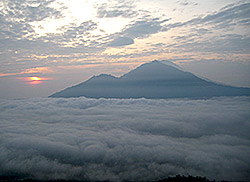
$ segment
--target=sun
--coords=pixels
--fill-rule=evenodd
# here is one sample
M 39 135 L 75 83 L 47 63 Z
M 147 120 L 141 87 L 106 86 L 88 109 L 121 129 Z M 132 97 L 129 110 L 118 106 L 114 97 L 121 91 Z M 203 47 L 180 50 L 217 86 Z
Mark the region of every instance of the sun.
M 36 81 L 40 81 L 42 79 L 40 77 L 34 76 L 29 78 L 31 79 L 29 80 Z
M 44 77 L 32 76 L 28 76 L 30 77 L 22 77 L 18 78 L 21 79 L 27 83 L 28 84 L 33 84 L 31 85 L 35 84 L 34 85 L 43 83 L 49 80 L 52 80 L 52 78 Z

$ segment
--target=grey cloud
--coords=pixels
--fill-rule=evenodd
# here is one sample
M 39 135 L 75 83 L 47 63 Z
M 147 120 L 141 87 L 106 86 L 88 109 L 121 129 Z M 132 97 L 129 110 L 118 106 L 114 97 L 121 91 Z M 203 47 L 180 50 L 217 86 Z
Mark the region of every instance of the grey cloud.
M 52 35 L 51 40 L 57 42 L 55 43 L 64 44 L 73 41 L 74 41 L 78 42 L 73 46 L 71 47 L 83 46 L 87 43 L 91 43 L 92 42 L 88 39 L 93 35 L 90 35 L 90 31 L 97 29 L 97 24 L 94 22 L 90 20 L 91 21 L 82 22 L 79 26 L 73 25 L 60 28 L 63 30 L 68 30 L 64 32 L 62 36 L 59 35 L 58 37 L 54 35 Z M 89 45 L 90 47 L 92 46 L 90 45 Z M 46 38 L 47 40 L 47 37 Z
M 36 39 L 33 37 L 35 33 L 33 27 L 29 24 L 34 21 L 39 21 L 49 17 L 57 18 L 61 17 L 60 12 L 48 6 L 55 0 L 40 0 L 36 1 L 18 0 L 8 1 L 10 0 L 4 0 L 2 3 L 3 7 L 3 11 L 0 12 L 0 34 L 1 62 L 10 67 L 7 69 L 16 69 L 17 65 L 26 60 L 30 60 L 30 55 L 38 54 L 47 54 L 59 46 L 54 44 L 50 41 L 45 41 L 41 39 Z M 36 63 L 30 63 L 30 61 L 26 61 L 30 64 L 36 65 Z M 19 71 L 23 68 L 19 67 Z M 18 60 L 19 62 L 14 62 Z
M 97 52 L 104 49 L 99 42 L 94 41 L 90 40 L 91 34 L 90 36 L 90 31 L 97 29 L 97 25 L 95 22 L 91 21 L 84 22 L 77 26 L 71 25 L 67 27 L 63 27 L 65 31 L 64 35 L 58 34 L 48 34 L 45 36 L 38 38 L 33 38 L 29 39 L 24 37 L 24 35 L 34 32 L 30 25 L 26 24 L 22 24 L 6 23 L 5 19 L 0 19 L 0 25 L 4 26 L 0 33 L 1 39 L 0 37 L 1 58 L 0 56 L 2 66 L 4 62 L 9 67 L 10 71 L 14 71 L 18 64 L 19 71 L 24 67 L 28 68 L 31 66 L 44 66 L 48 64 L 55 64 L 50 62 L 59 59 L 55 57 L 51 58 L 39 58 L 40 54 L 41 56 L 56 55 L 62 55 L 69 54 L 73 56 L 69 57 L 64 57 L 63 60 L 64 63 L 75 57 L 71 54 L 78 53 L 84 54 L 88 53 L 89 55 L 94 52 Z M 71 47 L 64 47 L 65 43 L 66 44 L 70 42 L 75 42 Z M 38 58 L 33 58 L 32 63 L 30 60 L 30 55 L 37 55 Z M 11 25 L 12 29 L 6 28 Z M 6 68 L 4 68 L 3 72 L 6 72 Z M 18 58 L 18 62 L 12 60 L 17 60 Z M 23 63 L 20 65 L 21 61 Z
M 163 30 L 164 26 L 162 24 L 170 20 L 171 19 L 164 19 L 164 20 L 157 18 L 145 17 L 145 19 L 136 21 L 128 25 L 120 32 L 109 36 L 109 40 L 110 40 L 108 44 L 103 44 L 106 45 L 113 47 L 121 46 L 133 44 L 135 38 L 144 38 L 156 33 L 157 33 Z M 149 53 L 152 54 L 153 54 L 153 52 Z M 143 52 L 144 56 L 146 55 Z M 130 56 L 129 54 L 128 57 Z
M 148 36 L 152 34 L 157 33 L 163 29 L 163 25 L 160 24 L 164 24 L 163 23 L 170 20 L 170 19 L 161 20 L 158 18 L 154 18 L 152 19 L 140 20 L 133 23 L 129 25 L 125 28 L 121 34 L 127 35 L 132 38 L 142 38 Z
M 85 98 L 57 99 L 44 98 L 30 99 L 0 100 L 0 175 L 10 174 L 39 179 L 63 179 L 124 181 L 157 180 L 175 174 L 206 176 L 210 179 L 225 180 L 249 180 L 250 161 L 249 156 L 250 149 L 249 120 L 250 97 L 238 97 L 230 98 L 224 97 L 205 100 L 182 100 L 114 99 L 89 99 Z
M 3 5 L 3 11 L 0 12 L 0 24 L 1 28 L 0 33 L 0 39 L 4 39 L 17 40 L 24 39 L 24 36 L 28 37 L 29 35 L 34 33 L 33 29 L 29 23 L 35 21 L 40 21 L 48 17 L 52 17 L 57 18 L 61 16 L 60 12 L 52 8 L 51 8 L 47 6 L 55 0 L 48 0 L 44 1 L 40 0 L 35 2 L 36 1 L 16 0 L 11 1 L 7 0 L 4 0 Z M 37 5 L 35 8 L 31 5 L 35 3 Z
M 108 46 L 113 47 L 117 47 L 121 46 L 130 45 L 134 43 L 134 40 L 128 37 L 119 37 L 115 39 L 108 44 Z
M 1 26 L 0 35 L 0 39 L 7 39 L 14 40 L 21 39 L 25 36 L 26 36 L 30 33 L 34 33 L 34 31 L 31 26 L 27 23 L 23 23 L 17 22 L 19 23 L 8 21 L 8 18 L 3 15 L 0 14 L 0 28 Z
M 249 38 L 248 34 L 240 33 L 233 33 L 237 29 L 238 32 L 245 32 L 246 28 L 249 28 L 250 18 L 250 3 L 246 3 L 242 4 L 232 4 L 227 6 L 223 8 L 219 11 L 205 16 L 192 19 L 186 22 L 180 22 L 172 24 L 166 25 L 165 30 L 168 30 L 174 28 L 183 28 L 190 27 L 192 31 L 187 31 L 184 35 L 171 37 L 179 42 L 171 46 L 171 50 L 179 52 L 204 52 L 227 53 L 231 53 L 248 54 L 250 46 L 249 42 Z M 218 30 L 224 32 L 223 35 L 217 33 Z
M 43 20 L 43 19 L 51 17 L 56 18 L 61 18 L 62 15 L 57 10 L 52 8 L 49 5 L 55 0 L 37 1 L 25 1 L 27 0 L 14 1 L 4 0 L 5 10 L 0 13 L 0 33 L 1 61 L 4 65 L 3 72 L 6 73 L 6 68 L 8 68 L 9 72 L 16 70 L 17 64 L 20 72 L 25 64 L 27 68 L 37 66 L 44 66 L 57 63 L 50 63 L 55 60 L 60 60 L 60 64 L 69 62 L 71 58 L 73 58 L 75 53 L 83 54 L 87 57 L 104 50 L 109 46 L 121 46 L 133 44 L 133 39 L 146 37 L 152 34 L 159 32 L 162 28 L 161 24 L 167 20 L 154 19 L 148 15 L 150 13 L 140 10 L 137 12 L 134 11 L 134 1 L 129 1 L 125 0 L 113 1 L 106 5 L 104 4 L 96 5 L 100 17 L 107 18 L 118 17 L 131 18 L 139 15 L 141 19 L 136 18 L 136 20 L 126 27 L 120 32 L 112 35 L 94 36 L 90 32 L 98 28 L 97 23 L 92 21 L 83 22 L 79 26 L 73 23 L 67 26 L 62 27 L 64 34 L 56 33 L 46 34 L 45 36 L 39 37 L 33 36 L 36 34 L 30 22 Z M 30 61 L 30 56 L 33 55 L 47 55 L 56 55 L 54 54 L 63 55 L 68 54 L 73 56 L 66 58 L 37 58 L 33 58 L 34 61 Z M 17 63 L 12 60 L 16 60 L 20 61 Z M 84 55 L 80 55 L 79 58 L 83 56 Z
M 189 34 L 185 36 L 179 36 L 175 37 L 175 40 L 179 40 L 179 44 L 177 44 L 171 47 L 172 49 L 188 51 L 208 52 L 223 53 L 228 53 L 226 52 L 233 53 L 248 54 L 250 50 L 250 39 L 248 36 L 244 36 L 236 34 L 226 34 L 222 36 L 217 36 L 211 37 L 208 42 L 208 38 L 202 39 L 201 35 L 195 34 Z
M 5 8 L 3 12 L 2 13 L 9 18 L 10 15 L 12 18 L 20 20 L 23 22 L 39 21 L 44 19 L 45 18 L 50 17 L 52 16 L 56 18 L 60 17 L 60 12 L 48 6 L 49 5 L 56 0 L 40 0 L 36 1 L 18 0 L 4 0 L 3 4 L 5 5 Z
M 198 28 L 193 28 L 192 31 L 195 31 L 199 34 L 203 34 L 203 35 L 207 33 L 212 33 L 208 30 L 210 29 L 203 28 L 200 28 L 196 29 Z
M 118 58 L 140 58 L 142 55 L 145 56 L 159 55 L 157 54 L 161 53 L 162 50 L 160 49 L 154 48 L 156 49 L 144 49 L 142 50 L 138 53 L 124 54 L 126 55 L 122 54 L 113 55 L 109 56 L 109 57 L 117 59 Z M 165 52 L 167 51 L 165 50 L 164 50 Z
M 221 29 L 227 29 L 231 27 L 232 26 L 238 25 L 242 25 L 246 26 L 249 25 L 250 19 L 250 3 L 246 3 L 244 4 L 236 4 L 229 6 L 227 6 L 219 11 L 205 16 L 192 19 L 186 22 L 178 22 L 173 24 L 169 24 L 166 28 L 167 29 L 186 26 L 198 25 L 200 24 L 204 26 L 208 24 L 213 25 L 215 26 L 212 28 Z
M 138 13 L 138 12 L 133 10 L 135 9 L 134 1 L 128 0 L 118 0 L 120 1 L 115 1 L 107 3 L 102 4 L 97 6 L 97 16 L 100 18 L 109 18 L 120 17 L 129 18 L 134 17 L 139 14 Z
M 48 6 L 56 0 L 49 0 L 41 1 L 43 0 L 35 1 L 28 1 L 24 0 L 16 1 L 8 1 L 6 0 L 4 8 L 0 15 L 0 27 L 1 25 L 0 38 L 3 40 L 8 39 L 8 42 L 14 41 L 18 40 L 19 41 L 26 41 L 35 40 L 38 45 L 43 41 L 42 45 L 47 43 L 44 43 L 49 41 L 55 43 L 67 43 L 73 40 L 77 37 L 81 41 L 78 41 L 82 43 L 81 39 L 83 35 L 85 35 L 91 30 L 95 29 L 96 24 L 92 21 L 84 22 L 78 26 L 74 25 L 74 24 L 67 27 L 63 27 L 64 30 L 67 30 L 63 36 L 56 34 L 47 34 L 46 37 L 38 38 L 34 37 L 35 32 L 33 28 L 29 23 L 36 21 L 40 21 L 44 19 L 49 17 L 58 18 L 62 18 L 61 12 L 56 10 Z M 10 48 L 8 43 L 4 46 L 10 49 Z M 52 46 L 56 48 L 56 45 Z M 20 48 L 24 48 L 21 45 Z
M 200 20 L 201 23 L 208 22 L 220 23 L 227 24 L 233 23 L 232 20 L 241 20 L 243 19 L 248 21 L 249 23 L 250 19 L 250 3 L 247 3 L 243 4 L 233 7 L 227 9 L 223 9 L 222 11 L 217 13 L 213 15 L 208 15 Z
M 181 5 L 186 6 L 190 5 L 195 6 L 199 4 L 197 3 L 185 0 L 181 0 L 176 2 L 179 3 Z

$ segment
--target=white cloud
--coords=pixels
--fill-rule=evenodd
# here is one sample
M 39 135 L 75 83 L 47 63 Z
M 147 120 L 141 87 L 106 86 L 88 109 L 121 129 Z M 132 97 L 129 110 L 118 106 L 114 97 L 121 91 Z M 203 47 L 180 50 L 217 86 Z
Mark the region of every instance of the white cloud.
M 250 167 L 249 151 L 250 151 L 249 119 L 250 97 L 243 97 L 225 98 L 227 97 L 207 100 L 174 100 L 124 99 L 89 99 L 85 98 L 57 99 L 48 98 L 32 99 L 0 100 L 0 175 L 12 174 L 41 179 L 79 179 L 119 181 L 126 180 L 154 180 L 177 174 L 206 176 L 211 179 L 223 180 L 248 180 Z

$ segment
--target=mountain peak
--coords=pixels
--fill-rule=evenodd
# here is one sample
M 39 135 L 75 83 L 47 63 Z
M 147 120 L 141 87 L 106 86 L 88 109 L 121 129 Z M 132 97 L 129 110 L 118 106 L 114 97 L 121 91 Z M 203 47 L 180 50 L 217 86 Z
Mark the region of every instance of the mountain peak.
M 95 75 L 90 78 L 89 80 L 96 79 L 104 79 L 115 78 L 117 78 L 110 74 L 98 74 L 100 75 Z
M 158 60 L 154 60 L 154 61 L 147 63 L 143 64 L 135 69 L 122 76 L 121 78 L 126 79 L 135 80 L 133 79 L 140 80 L 160 80 L 164 79 L 168 80 L 173 79 L 178 79 L 186 77 L 190 77 L 191 73 L 189 73 L 182 71 L 179 69 L 171 65 L 167 65 Z
M 108 74 L 101 74 L 97 76 L 94 76 L 88 80 L 78 85 L 71 87 L 56 93 L 50 97 L 76 97 L 83 96 L 93 98 L 143 98 L 141 97 L 148 98 L 198 98 L 220 96 L 235 96 L 250 95 L 250 89 L 246 88 L 241 88 L 226 86 L 207 81 L 196 76 L 191 73 L 183 71 L 172 65 L 161 63 L 165 61 L 154 60 L 153 62 L 142 64 L 142 65 L 118 78 Z M 167 62 L 171 64 L 175 64 L 168 61 Z
M 110 74 L 101 74 L 93 77 L 98 78 L 104 78 L 115 77 Z
M 182 68 L 176 64 L 169 60 L 159 60 L 161 61 L 157 60 L 154 60 L 154 61 L 143 64 L 140 66 L 138 67 L 146 66 L 144 65 L 148 65 L 153 66 L 151 65 L 157 66 L 155 65 L 160 66 L 166 66 L 164 67 L 168 66 L 173 67 L 177 69 L 182 70 Z
M 160 61 L 156 60 L 155 60 L 150 63 L 158 63 L 162 64 Z
M 147 65 L 162 65 L 162 63 L 160 61 L 156 60 L 146 63 L 143 64 L 139 66 L 139 67 Z

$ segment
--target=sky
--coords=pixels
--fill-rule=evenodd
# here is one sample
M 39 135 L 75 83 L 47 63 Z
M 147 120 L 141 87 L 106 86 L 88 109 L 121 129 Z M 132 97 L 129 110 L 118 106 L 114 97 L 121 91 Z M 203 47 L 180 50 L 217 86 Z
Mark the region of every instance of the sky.
M 36 98 L 14 99 L 0 99 L 0 176 L 6 175 L 45 180 L 60 179 L 90 181 L 154 181 L 172 176 L 181 175 L 204 176 L 210 180 L 243 181 L 249 181 L 250 177 L 250 132 L 249 117 L 250 97 L 222 97 L 202 100 L 164 99 L 153 100 L 149 99 L 90 99 L 82 97 L 78 98 Z
M 105 73 L 119 76 L 144 63 L 156 60 L 168 60 L 197 75 L 218 82 L 235 86 L 250 87 L 250 0 L 212 0 L 208 1 L 198 0 L 158 0 L 152 1 L 144 0 L 37 0 L 0 0 L 0 98 L 45 97 L 55 92 L 84 81 L 94 75 Z

